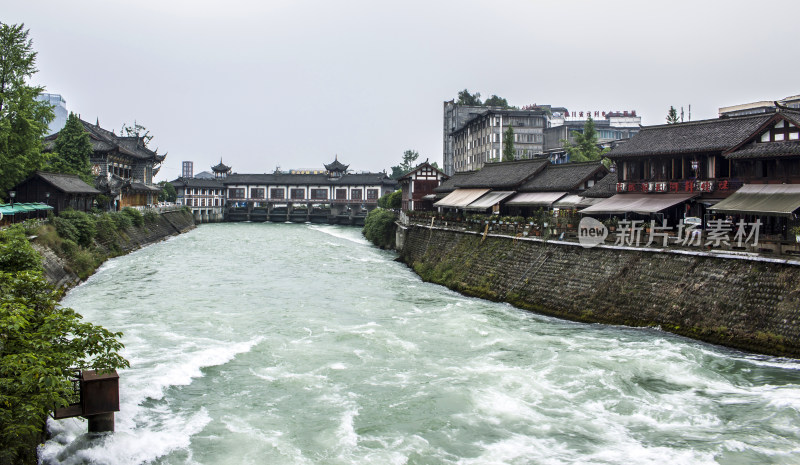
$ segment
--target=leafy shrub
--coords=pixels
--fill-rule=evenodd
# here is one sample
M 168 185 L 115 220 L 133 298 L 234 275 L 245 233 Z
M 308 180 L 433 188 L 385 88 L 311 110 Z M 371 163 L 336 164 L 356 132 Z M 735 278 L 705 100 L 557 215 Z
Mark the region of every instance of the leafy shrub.
M 103 214 L 98 216 L 96 221 L 97 239 L 103 244 L 111 248 L 117 245 L 118 236 L 117 233 L 117 225 L 110 214 Z
M 125 214 L 121 212 L 113 212 L 108 214 L 114 222 L 118 231 L 126 229 L 132 227 L 133 222 L 130 216 Z
M 74 241 L 70 239 L 64 239 L 61 244 L 60 250 L 66 257 L 71 258 L 80 248 L 78 244 Z
M 378 206 L 385 209 L 397 209 L 401 208 L 402 204 L 402 190 L 397 190 L 393 192 L 386 194 L 379 199 L 378 200 Z
M 28 241 L 22 226 L 16 225 L 0 231 L 0 271 L 13 272 L 19 272 L 25 270 L 42 270 L 41 258 Z
M 143 218 L 144 216 L 144 221 L 149 224 L 153 224 L 156 223 L 159 215 L 153 210 L 148 210 L 144 213 Z
M 74 224 L 68 220 L 61 217 L 53 217 L 51 220 L 51 224 L 54 226 L 56 231 L 61 238 L 65 240 L 72 240 L 73 242 L 77 241 L 78 237 L 78 231 Z
M 95 217 L 84 212 L 72 210 L 67 210 L 60 213 L 59 217 L 66 220 L 72 224 L 77 231 L 77 243 L 84 247 L 90 247 L 96 234 Z
M 394 247 L 395 243 L 395 231 L 394 227 L 395 217 L 395 213 L 389 210 L 378 208 L 369 212 L 365 220 L 365 225 L 362 232 L 367 239 L 376 245 L 382 248 L 390 247 Z
M 139 211 L 130 207 L 126 207 L 122 210 L 122 214 L 127 215 L 135 226 L 140 227 L 144 225 L 144 219 Z

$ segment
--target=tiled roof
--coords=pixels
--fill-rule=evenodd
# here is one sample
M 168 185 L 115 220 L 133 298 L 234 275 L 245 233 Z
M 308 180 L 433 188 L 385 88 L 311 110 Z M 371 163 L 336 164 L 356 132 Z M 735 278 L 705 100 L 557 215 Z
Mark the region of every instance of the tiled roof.
M 426 167 L 436 171 L 443 176 L 446 177 L 443 171 L 440 170 L 431 165 L 428 161 L 427 161 L 418 165 L 402 176 L 398 178 L 398 181 L 407 178 L 411 177 L 415 172 L 421 169 Z
M 618 176 L 616 172 L 611 172 L 600 180 L 592 187 L 580 194 L 582 197 L 597 198 L 606 198 L 611 197 L 616 194 L 616 185 L 618 181 Z
M 333 162 L 329 164 L 324 164 L 325 168 L 329 171 L 346 171 L 349 166 L 350 165 L 345 165 L 338 161 L 338 155 Z
M 586 180 L 595 175 L 598 171 L 607 172 L 606 168 L 598 161 L 594 162 L 580 163 L 573 163 L 554 165 L 548 165 L 543 171 L 521 186 L 518 190 L 522 192 L 573 191 L 579 189 Z
M 781 142 L 752 142 L 732 152 L 725 154 L 726 158 L 733 159 L 768 158 L 775 157 L 796 156 L 800 156 L 800 141 L 783 141 Z
M 770 113 L 690 122 L 667 125 L 644 127 L 627 142 L 613 149 L 607 156 L 611 159 L 642 156 L 679 154 L 684 153 L 716 151 L 723 151 L 731 148 L 744 141 L 750 136 L 762 125 L 776 114 Z
M 57 173 L 51 173 L 38 171 L 34 174 L 40 177 L 59 190 L 66 193 L 79 194 L 79 193 L 88 194 L 98 194 L 101 192 L 89 185 L 82 180 L 76 175 Z
M 457 172 L 453 174 L 450 178 L 441 183 L 438 187 L 434 188 L 434 192 L 439 193 L 449 193 L 454 191 L 459 183 L 464 182 L 468 178 L 475 175 L 478 171 L 469 171 L 465 172 Z
M 227 172 L 232 168 L 228 166 L 223 164 L 221 159 L 220 163 L 212 167 L 211 169 L 216 172 L 218 171 L 221 172 Z
M 175 187 L 203 188 L 212 188 L 217 189 L 226 187 L 222 183 L 215 179 L 195 178 L 178 178 L 170 183 Z
M 539 159 L 522 160 L 516 161 L 488 163 L 484 164 L 483 168 L 476 172 L 472 175 L 456 182 L 456 187 L 461 188 L 476 188 L 509 189 L 517 187 L 542 170 L 549 164 L 549 160 L 545 158 L 537 158 Z
M 89 136 L 93 151 L 97 153 L 106 153 L 116 150 L 120 153 L 135 158 L 145 160 L 153 159 L 158 162 L 163 161 L 166 155 L 160 155 L 144 146 L 144 141 L 142 137 L 134 136 L 127 137 L 119 136 L 94 124 L 79 119 Z M 55 150 L 55 142 L 58 136 L 58 132 L 43 139 L 45 151 L 51 151 Z

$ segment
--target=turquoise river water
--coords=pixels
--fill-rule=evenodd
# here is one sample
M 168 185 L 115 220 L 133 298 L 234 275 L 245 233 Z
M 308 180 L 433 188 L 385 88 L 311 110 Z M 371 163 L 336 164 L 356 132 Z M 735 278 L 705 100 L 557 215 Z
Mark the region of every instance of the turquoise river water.
M 108 262 L 85 283 L 71 291 L 63 301 L 90 321 L 124 333 L 125 351 L 132 367 L 121 372 L 121 411 L 117 413 L 115 434 L 86 435 L 86 423 L 75 419 L 49 422 L 52 438 L 40 450 L 45 464 L 675 464 L 800 464 L 800 362 L 752 355 L 699 343 L 654 330 L 573 323 L 536 315 L 510 306 L 462 296 L 440 286 L 424 283 L 391 253 L 370 246 L 355 227 L 243 223 L 209 225 Z

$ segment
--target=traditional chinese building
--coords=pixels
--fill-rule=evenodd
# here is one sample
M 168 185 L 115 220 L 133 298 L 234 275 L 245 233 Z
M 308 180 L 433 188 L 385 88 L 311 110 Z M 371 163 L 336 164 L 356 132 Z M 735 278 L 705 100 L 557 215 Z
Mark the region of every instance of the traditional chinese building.
M 786 231 L 792 224 L 792 219 L 800 204 L 800 178 L 800 112 L 779 106 L 774 112 L 647 127 L 629 141 L 612 150 L 608 155 L 616 164 L 618 177 L 617 194 L 582 211 L 586 214 L 637 214 L 665 219 L 674 224 L 687 217 L 700 218 L 704 224 L 714 220 L 714 214 L 722 214 L 734 220 L 745 215 L 762 217 L 765 233 L 786 235 Z
M 15 202 L 20 203 L 40 203 L 52 207 L 56 215 L 67 208 L 80 211 L 89 211 L 94 205 L 94 200 L 101 192 L 89 185 L 76 175 L 38 171 L 12 189 L 15 193 Z
M 272 220 L 277 221 L 279 217 L 284 220 L 301 221 L 312 220 L 315 211 L 328 222 L 334 217 L 340 217 L 339 222 L 352 223 L 357 216 L 362 221 L 367 211 L 375 208 L 380 197 L 397 189 L 398 182 L 389 178 L 385 173 L 350 173 L 348 165 L 341 164 L 337 157 L 332 163 L 326 164 L 324 172 L 313 174 L 292 174 L 277 171 L 271 174 L 229 174 L 221 181 L 226 189 L 227 219 Z
M 435 197 L 434 189 L 438 187 L 444 181 L 449 177 L 426 161 L 398 179 L 402 190 L 402 210 L 432 210 Z
M 218 179 L 192 178 L 184 178 L 182 177 L 170 182 L 176 190 L 177 198 L 175 203 L 188 207 L 192 212 L 195 218 L 198 223 L 218 222 L 223 220 L 226 197 L 226 188 Z
M 95 186 L 105 195 L 111 198 L 110 204 L 116 208 L 145 206 L 156 203 L 161 189 L 153 184 L 153 177 L 157 174 L 166 155 L 160 155 L 146 147 L 144 136 L 117 136 L 114 132 L 100 128 L 99 123 L 93 124 L 80 120 L 89 136 L 93 151 L 90 160 L 92 167 L 92 174 L 96 176 Z M 53 151 L 59 133 L 44 138 L 45 151 Z

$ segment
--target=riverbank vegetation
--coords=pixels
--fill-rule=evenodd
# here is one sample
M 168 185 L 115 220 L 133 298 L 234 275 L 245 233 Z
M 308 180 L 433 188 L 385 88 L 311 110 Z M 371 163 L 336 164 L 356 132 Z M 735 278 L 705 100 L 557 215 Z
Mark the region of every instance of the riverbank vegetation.
M 36 445 L 42 442 L 47 417 L 55 408 L 68 405 L 76 400 L 71 381 L 74 369 L 90 368 L 100 370 L 107 370 L 128 367 L 129 363 L 119 355 L 121 333 L 115 333 L 90 323 L 83 322 L 81 316 L 71 309 L 59 306 L 61 291 L 53 289 L 42 275 L 42 258 L 30 244 L 23 225 L 16 225 L 0 231 L 0 464 L 13 463 L 36 463 Z M 75 243 L 85 239 L 90 221 L 83 221 L 80 229 L 70 220 L 64 219 L 64 224 L 73 225 L 74 239 L 65 239 Z
M 123 245 L 127 240 L 132 228 L 142 228 L 157 221 L 158 214 L 153 211 L 148 211 L 143 214 L 136 209 L 126 208 L 119 212 L 101 212 L 89 213 L 67 210 L 43 223 L 29 225 L 26 233 L 35 237 L 34 242 L 54 251 L 58 256 L 66 261 L 69 271 L 73 272 L 81 279 L 85 279 L 94 272 L 97 267 L 109 258 L 120 255 L 123 251 Z
M 367 239 L 377 246 L 384 248 L 395 248 L 395 225 L 396 215 L 394 211 L 382 208 L 377 208 L 369 212 L 365 220 L 365 225 L 362 232 Z

